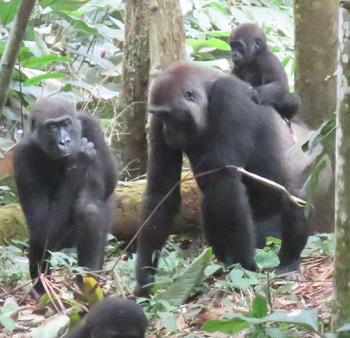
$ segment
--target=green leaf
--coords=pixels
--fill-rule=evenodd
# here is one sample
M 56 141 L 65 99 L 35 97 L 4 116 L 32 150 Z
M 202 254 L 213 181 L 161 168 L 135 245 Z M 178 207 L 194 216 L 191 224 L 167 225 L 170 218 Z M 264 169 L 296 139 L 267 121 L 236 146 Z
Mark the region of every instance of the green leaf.
M 221 266 L 217 264 L 211 264 L 207 266 L 204 271 L 204 275 L 207 277 L 208 277 L 214 274 L 218 271 L 222 269 L 222 266 Z
M 271 251 L 267 252 L 261 249 L 257 249 L 256 252 L 256 262 L 259 268 L 261 269 L 265 269 L 277 267 L 280 263 L 280 261 L 276 253 L 275 253 Z
M 82 19 L 74 17 L 63 11 L 59 11 L 58 14 L 63 18 L 76 30 L 85 33 L 97 36 L 98 34 L 98 30 L 93 26 L 88 24 Z
M 2 25 L 6 25 L 10 23 L 14 18 L 17 12 L 17 9 L 19 5 L 20 1 L 21 0 L 15 0 L 7 1 L 1 0 L 0 3 L 0 22 Z
M 271 321 L 278 322 L 293 323 L 293 324 L 305 326 L 315 331 L 318 331 L 318 312 L 315 308 L 311 310 L 295 310 L 291 312 L 276 312 L 264 317 L 264 321 Z
M 254 317 L 257 318 L 261 318 L 265 317 L 268 313 L 268 308 L 267 301 L 266 297 L 260 295 L 256 295 L 253 301 L 251 310 L 250 314 Z
M 177 321 L 175 315 L 169 312 L 160 312 L 158 314 L 162 321 L 164 326 L 167 330 L 168 331 L 172 332 L 176 332 L 177 330 Z
M 241 289 L 246 289 L 251 286 L 257 283 L 256 282 L 256 281 L 252 279 L 244 277 L 244 271 L 240 269 L 232 269 L 230 273 L 229 272 L 230 283 L 233 287 Z
M 78 9 L 88 2 L 90 0 L 42 0 L 38 2 L 40 3 L 40 4 L 43 8 L 50 7 L 55 11 L 61 11 L 59 10 L 69 11 L 73 11 Z
M 212 248 L 207 248 L 200 256 L 196 258 L 176 280 L 167 288 L 165 292 L 156 298 L 156 300 L 165 301 L 174 306 L 178 306 L 182 304 L 187 298 L 190 293 L 202 278 L 204 270 L 208 264 L 212 256 Z
M 191 46 L 194 50 L 196 52 L 203 48 L 210 48 L 217 49 L 225 51 L 230 51 L 231 49 L 229 44 L 224 41 L 220 39 L 215 38 L 211 38 L 207 40 L 199 39 L 190 39 L 186 40 L 186 43 Z
M 68 63 L 71 61 L 70 57 L 57 55 L 58 54 L 48 54 L 50 55 L 45 55 L 41 57 L 36 57 L 34 56 L 29 58 L 23 62 L 22 63 L 24 67 L 31 68 L 41 68 L 45 66 L 55 62 Z
M 249 323 L 246 322 L 246 321 L 239 318 L 232 318 L 234 319 L 226 320 L 210 320 L 205 322 L 202 329 L 208 332 L 223 332 L 229 334 L 233 334 L 237 333 L 242 330 L 250 327 Z
M 65 74 L 61 73 L 48 72 L 37 76 L 35 76 L 29 79 L 24 82 L 24 86 L 31 86 L 40 83 L 40 82 L 48 79 L 59 78 L 64 78 L 65 76 Z
M 3 327 L 7 330 L 11 332 L 16 328 L 16 324 L 14 320 L 10 317 L 18 311 L 18 305 L 16 301 L 11 297 L 6 300 L 4 305 L 0 308 L 0 322 Z
M 207 331 L 211 332 L 218 331 L 228 333 L 238 332 L 236 331 L 229 331 L 236 329 L 237 322 L 238 324 L 243 326 L 242 321 L 248 325 L 243 328 L 251 326 L 249 324 L 253 325 L 262 324 L 268 322 L 290 323 L 291 324 L 303 326 L 316 332 L 318 331 L 318 323 L 317 310 L 313 309 L 314 310 L 295 310 L 291 312 L 276 312 L 262 318 L 249 317 L 243 314 L 233 314 L 231 318 L 227 320 L 208 321 L 204 324 L 203 328 Z M 207 330 L 208 327 L 211 331 Z

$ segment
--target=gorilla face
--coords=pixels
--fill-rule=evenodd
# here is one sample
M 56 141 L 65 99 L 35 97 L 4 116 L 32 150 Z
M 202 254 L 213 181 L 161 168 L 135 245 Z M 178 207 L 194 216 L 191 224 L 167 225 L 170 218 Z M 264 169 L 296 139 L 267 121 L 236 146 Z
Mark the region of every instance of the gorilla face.
M 176 73 L 172 73 L 171 69 L 157 79 L 152 87 L 149 103 L 149 113 L 162 120 L 163 126 L 163 130 L 165 141 L 171 148 L 179 150 L 184 150 L 200 137 L 207 128 L 207 112 L 209 85 L 211 83 L 221 74 L 214 70 L 204 74 L 196 68 L 189 68 L 187 63 L 176 67 Z M 189 76 L 182 76 L 185 72 Z M 208 82 L 202 79 L 208 79 Z
M 238 26 L 232 33 L 230 37 L 230 43 L 232 54 L 231 54 L 233 63 L 237 66 L 242 66 L 251 63 L 254 59 L 258 53 L 267 49 L 266 39 L 264 33 L 259 27 L 254 24 L 246 23 Z
M 81 134 L 82 130 L 81 123 L 77 115 L 74 105 L 71 104 L 61 99 L 55 98 L 47 98 L 41 100 L 33 106 L 30 117 L 31 117 L 31 138 L 51 159 L 56 160 L 63 159 L 76 154 L 80 148 L 81 142 Z

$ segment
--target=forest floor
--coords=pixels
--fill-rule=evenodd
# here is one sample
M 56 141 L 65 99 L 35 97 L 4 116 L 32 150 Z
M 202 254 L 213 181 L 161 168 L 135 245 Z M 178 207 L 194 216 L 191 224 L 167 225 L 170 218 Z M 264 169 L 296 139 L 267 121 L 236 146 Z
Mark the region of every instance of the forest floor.
M 202 330 L 202 326 L 207 320 L 220 319 L 225 313 L 247 313 L 247 312 L 257 290 L 250 287 L 243 289 L 225 287 L 225 273 L 221 271 L 207 278 L 205 288 L 193 293 L 187 302 L 176 309 L 169 310 L 169 315 L 157 316 L 155 307 L 145 306 L 144 310 L 150 319 L 150 323 L 147 337 L 186 337 L 190 338 L 203 337 L 229 337 L 229 335 L 222 333 L 207 333 Z M 311 256 L 302 258 L 301 273 L 289 276 L 284 279 L 274 277 L 264 288 L 270 311 L 284 310 L 289 312 L 298 309 L 318 309 L 318 318 L 321 325 L 320 332 L 330 331 L 331 309 L 333 294 L 332 280 L 333 268 L 333 256 L 312 253 Z M 67 308 L 67 298 L 62 297 L 63 301 L 54 307 L 49 299 L 36 302 L 28 291 L 31 283 L 27 280 L 21 280 L 16 288 L 0 280 L 0 306 L 10 301 L 15 303 L 18 307 L 11 316 L 16 326 L 12 333 L 6 333 L 5 329 L 0 329 L 0 338 L 8 337 L 21 338 L 33 337 L 30 333 L 31 328 L 39 326 L 48 321 L 55 321 L 57 311 Z M 112 276 L 105 275 L 97 280 L 105 295 L 118 293 L 112 284 L 121 284 L 126 283 L 116 275 Z M 57 287 L 57 293 L 67 288 L 66 279 L 55 272 L 52 279 Z M 300 329 L 289 328 L 288 337 L 301 337 Z M 319 335 L 307 330 L 302 330 L 302 337 L 319 337 Z M 247 337 L 247 330 L 243 330 L 231 337 Z M 134 262 L 128 262 L 130 255 L 125 255 L 123 262 L 131 266 Z M 124 296 L 131 296 L 130 288 L 122 292 Z M 56 336 L 48 334 L 44 337 L 42 332 L 40 338 L 49 338 Z M 0 307 L 0 322 L 3 314 Z M 69 292 L 71 297 L 74 292 Z M 124 275 L 126 282 L 128 277 Z

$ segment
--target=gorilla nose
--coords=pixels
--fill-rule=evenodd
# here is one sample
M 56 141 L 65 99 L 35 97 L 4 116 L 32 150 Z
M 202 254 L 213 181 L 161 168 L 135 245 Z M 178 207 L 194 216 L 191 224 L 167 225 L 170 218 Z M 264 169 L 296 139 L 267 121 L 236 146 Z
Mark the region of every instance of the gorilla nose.
M 169 115 L 170 115 L 170 111 L 166 109 L 152 109 L 148 111 L 150 112 L 149 113 L 153 115 L 160 116 L 158 117 L 163 117 Z
M 65 140 L 67 141 L 60 141 L 58 145 L 59 150 L 63 153 L 66 153 L 70 151 L 71 141 L 69 140 Z
M 242 56 L 239 52 L 235 51 L 232 52 L 232 57 L 233 61 L 238 61 L 242 60 Z

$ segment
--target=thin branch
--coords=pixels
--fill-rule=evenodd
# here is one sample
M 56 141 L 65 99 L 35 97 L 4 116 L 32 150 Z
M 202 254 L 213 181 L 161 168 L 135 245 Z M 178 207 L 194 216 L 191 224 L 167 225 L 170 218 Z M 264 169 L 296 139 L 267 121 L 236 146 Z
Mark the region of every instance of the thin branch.
M 8 41 L 7 41 L 5 49 L 0 62 L 0 114 L 2 113 L 7 97 L 8 89 L 12 75 L 13 70 L 16 60 L 25 32 L 29 19 L 31 13 L 35 4 L 36 0 L 22 0 L 15 18 L 13 24 Z
M 227 169 L 233 169 L 242 174 L 249 177 L 258 182 L 272 189 L 280 191 L 286 194 L 289 200 L 293 203 L 300 207 L 305 207 L 307 202 L 293 195 L 282 185 L 271 180 L 256 174 L 252 173 L 241 167 L 233 165 L 228 165 L 223 167 L 210 170 L 194 175 L 189 176 L 190 171 L 185 174 L 182 178 L 173 185 L 171 189 L 167 192 L 140 226 L 135 234 L 124 249 L 123 252 L 126 252 L 136 240 L 138 236 L 148 222 L 161 206 L 178 186 L 183 182 L 197 178 L 215 173 Z M 115 263 L 111 268 L 110 271 L 113 271 L 122 256 L 121 254 L 117 259 Z

